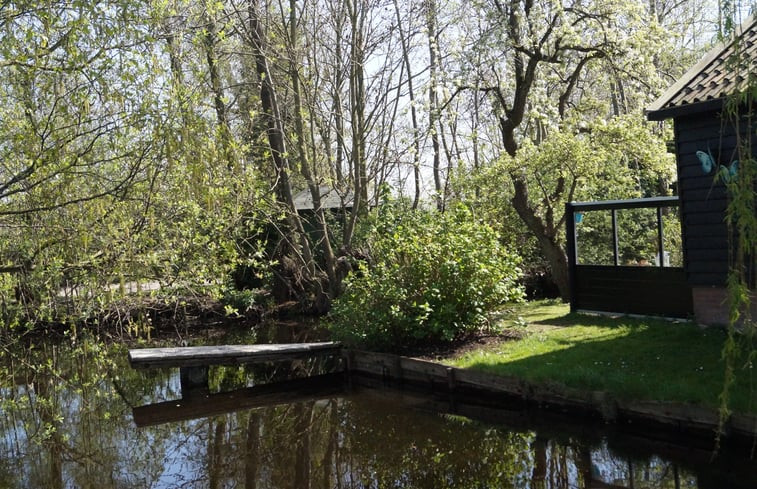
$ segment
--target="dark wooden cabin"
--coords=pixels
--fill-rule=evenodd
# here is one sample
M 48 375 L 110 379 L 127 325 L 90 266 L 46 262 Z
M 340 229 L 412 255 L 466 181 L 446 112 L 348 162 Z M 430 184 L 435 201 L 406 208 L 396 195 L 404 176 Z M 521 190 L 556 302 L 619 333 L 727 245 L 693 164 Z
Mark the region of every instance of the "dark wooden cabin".
M 582 310 L 692 318 L 702 324 L 719 325 L 728 323 L 727 279 L 731 258 L 729 232 L 726 215 L 729 199 L 725 181 L 738 173 L 737 143 L 752 138 L 752 151 L 757 153 L 757 113 L 749 113 L 744 104 L 733 110 L 731 96 L 748 88 L 747 79 L 757 73 L 757 19 L 753 16 L 739 28 L 733 41 L 722 44 L 712 50 L 647 109 L 647 118 L 652 121 L 673 120 L 678 179 L 678 196 L 618 201 L 567 203 L 567 242 L 571 285 L 571 310 Z M 676 227 L 666 223 L 673 213 L 677 214 Z M 753 317 L 757 317 L 757 300 L 753 300 Z M 752 276 L 757 270 L 753 259 L 750 265 Z M 628 224 L 631 220 L 635 235 L 629 234 Z
M 754 128 L 748 129 L 745 110 L 741 109 L 739 117 L 726 114 L 726 99 L 746 87 L 746 78 L 757 71 L 757 17 L 752 17 L 741 26 L 733 42 L 720 45 L 711 51 L 647 109 L 647 118 L 653 121 L 673 119 L 683 241 L 684 267 L 687 281 L 691 288 L 694 316 L 697 322 L 704 324 L 725 324 L 728 320 L 726 280 L 729 267 L 729 233 L 725 219 L 728 197 L 723 178 L 728 178 L 728 174 L 738 171 L 737 156 L 737 133 L 746 138 L 751 130 L 753 152 L 757 146 Z M 735 53 L 741 61 L 737 67 L 733 62 Z

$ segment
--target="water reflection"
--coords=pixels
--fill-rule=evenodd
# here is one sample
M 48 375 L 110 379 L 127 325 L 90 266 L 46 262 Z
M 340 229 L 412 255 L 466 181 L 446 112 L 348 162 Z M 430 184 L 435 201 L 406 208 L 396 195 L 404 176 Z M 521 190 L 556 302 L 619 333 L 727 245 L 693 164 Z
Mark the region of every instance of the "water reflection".
M 4 360 L 0 374 L 0 488 L 170 488 L 456 488 L 744 488 L 757 486 L 753 462 L 736 458 L 728 459 L 729 466 L 708 463 L 705 455 L 662 447 L 638 449 L 639 445 L 613 435 L 549 426 L 512 428 L 502 424 L 438 412 L 439 406 L 431 401 L 386 391 L 366 390 L 334 397 L 311 396 L 306 401 L 280 405 L 274 397 L 270 406 L 140 428 L 135 426 L 131 410 L 145 404 L 178 400 L 180 395 L 178 372 L 163 371 L 135 372 L 124 365 L 125 351 L 81 346 L 46 350 Z M 246 389 L 266 380 L 315 371 L 320 367 L 305 363 L 288 367 L 220 368 L 211 372 L 211 391 Z

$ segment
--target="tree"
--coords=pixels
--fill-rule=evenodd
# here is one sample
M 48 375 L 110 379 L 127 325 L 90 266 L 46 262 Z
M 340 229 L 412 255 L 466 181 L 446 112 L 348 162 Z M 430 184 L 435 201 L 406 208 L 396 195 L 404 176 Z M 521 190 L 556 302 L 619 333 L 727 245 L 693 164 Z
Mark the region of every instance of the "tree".
M 556 131 L 568 136 L 581 133 L 594 117 L 604 118 L 610 114 L 610 102 L 620 85 L 611 83 L 603 85 L 602 71 L 622 73 L 625 80 L 643 79 L 643 74 L 654 73 L 651 54 L 647 53 L 648 64 L 637 62 L 630 72 L 629 55 L 652 47 L 651 41 L 660 35 L 653 29 L 644 29 L 645 22 L 649 20 L 644 11 L 635 4 L 618 2 L 512 0 L 504 3 L 496 0 L 486 6 L 491 20 L 479 42 L 482 47 L 492 50 L 491 45 L 504 47 L 481 62 L 486 65 L 485 80 L 461 88 L 474 88 L 487 94 L 498 125 L 500 145 L 509 160 L 519 162 L 505 168 L 512 187 L 510 202 L 519 217 L 536 239 L 563 298 L 567 299 L 569 292 L 566 255 L 561 234 L 564 217 L 556 204 L 574 196 L 577 182 L 574 177 L 588 176 L 592 173 L 571 175 L 571 168 L 558 172 L 547 189 L 540 180 L 544 173 L 524 164 L 519 155 L 531 142 L 538 145 Z M 643 42 L 643 47 L 634 43 Z
M 219 75 L 210 86 L 216 95 L 216 120 L 206 117 L 200 102 L 206 92 L 196 79 L 185 41 L 198 33 L 202 13 L 179 2 L 153 6 L 139 2 L 115 1 L 111 2 L 52 2 L 33 10 L 10 4 L 0 13 L 3 85 L 0 91 L 0 133 L 4 142 L 0 145 L 0 211 L 2 272 L 10 274 L 0 292 L 8 307 L 5 322 L 14 322 L 14 311 L 20 310 L 20 320 L 46 319 L 64 322 L 95 313 L 119 295 L 116 286 L 130 281 L 152 280 L 193 290 L 227 272 L 236 262 L 235 227 L 242 225 L 240 215 L 254 193 L 237 162 L 236 145 L 224 127 L 229 124 L 218 54 L 221 39 L 204 37 L 201 53 Z

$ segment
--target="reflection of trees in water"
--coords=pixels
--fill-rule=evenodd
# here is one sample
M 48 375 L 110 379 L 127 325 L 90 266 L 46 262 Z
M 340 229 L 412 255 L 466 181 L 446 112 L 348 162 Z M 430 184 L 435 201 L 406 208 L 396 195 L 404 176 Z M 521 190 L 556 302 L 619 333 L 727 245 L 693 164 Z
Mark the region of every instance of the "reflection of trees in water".
M 39 350 L 6 351 L 0 370 L 0 413 L 0 460 L 6 461 L 11 477 L 2 477 L 2 465 L 0 471 L 1 487 L 79 488 L 100 487 L 149 487 L 151 475 L 159 474 L 162 460 L 150 458 L 149 448 L 161 447 L 161 439 L 153 436 L 148 444 L 143 434 L 130 428 L 130 407 L 113 388 L 111 376 L 113 365 L 106 354 L 93 345 L 84 343 L 76 346 L 44 346 Z M 121 368 L 124 373 L 118 381 L 125 386 L 144 381 L 132 372 Z M 128 465 L 141 467 L 138 473 L 130 473 Z
M 130 413 L 131 405 L 180 397 L 177 378 L 162 371 L 139 373 L 120 365 L 116 371 L 103 351 L 80 348 L 45 352 L 49 362 L 26 356 L 23 361 L 39 367 L 26 369 L 14 364 L 0 370 L 1 415 L 0 420 L 0 488 L 33 487 L 132 488 L 155 487 L 344 489 L 371 487 L 463 488 L 482 487 L 577 488 L 697 488 L 694 475 L 656 457 L 638 461 L 618 456 L 600 441 L 590 446 L 570 438 L 561 438 L 525 431 L 519 432 L 455 416 L 427 414 L 408 408 L 396 399 L 374 395 L 315 401 L 232 413 L 216 417 L 157 426 L 147 429 L 135 430 Z M 314 365 L 302 364 L 287 368 L 219 369 L 211 374 L 211 389 L 230 388 L 258 379 L 313 371 Z M 120 372 L 116 381 L 107 372 Z M 124 352 L 115 352 L 116 358 L 125 358 Z
M 226 485 L 249 488 L 264 487 L 326 488 L 401 487 L 436 488 L 503 487 L 560 488 L 664 488 L 695 487 L 681 485 L 678 467 L 655 458 L 643 462 L 614 458 L 604 445 L 594 450 L 573 440 L 555 441 L 528 432 L 516 433 L 460 418 L 431 416 L 410 411 L 401 405 L 393 406 L 372 400 L 328 401 L 261 410 L 247 414 L 247 428 L 237 433 L 229 433 L 230 452 L 243 442 L 246 449 L 236 469 L 226 466 Z

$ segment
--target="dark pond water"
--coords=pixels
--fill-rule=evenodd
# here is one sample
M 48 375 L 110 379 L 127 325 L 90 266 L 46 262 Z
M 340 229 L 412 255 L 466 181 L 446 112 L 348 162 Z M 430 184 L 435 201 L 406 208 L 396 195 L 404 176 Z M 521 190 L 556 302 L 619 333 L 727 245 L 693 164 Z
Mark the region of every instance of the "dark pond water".
M 739 454 L 729 454 L 711 463 L 711 452 L 673 444 L 659 444 L 562 420 L 553 422 L 537 413 L 478 412 L 468 417 L 444 412 L 453 408 L 416 396 L 383 390 L 354 389 L 339 395 L 317 391 L 300 391 L 302 401 L 282 404 L 276 394 L 262 400 L 270 405 L 201 417 L 210 412 L 238 408 L 243 396 L 227 399 L 210 396 L 227 404 L 217 409 L 201 394 L 182 402 L 178 371 L 134 371 L 126 365 L 126 349 L 85 343 L 73 346 L 40 346 L 20 354 L 4 349 L 0 370 L 0 488 L 536 488 L 757 488 L 757 464 Z M 243 368 L 215 368 L 210 371 L 210 392 L 241 391 L 259 383 L 318 371 L 323 366 L 306 362 L 293 365 L 272 365 Z M 173 422 L 148 416 L 141 422 L 157 424 L 137 428 L 133 414 L 143 406 L 168 401 L 167 409 L 154 411 L 165 417 L 177 416 L 171 405 L 191 405 L 194 411 L 178 411 L 181 416 L 201 416 Z

